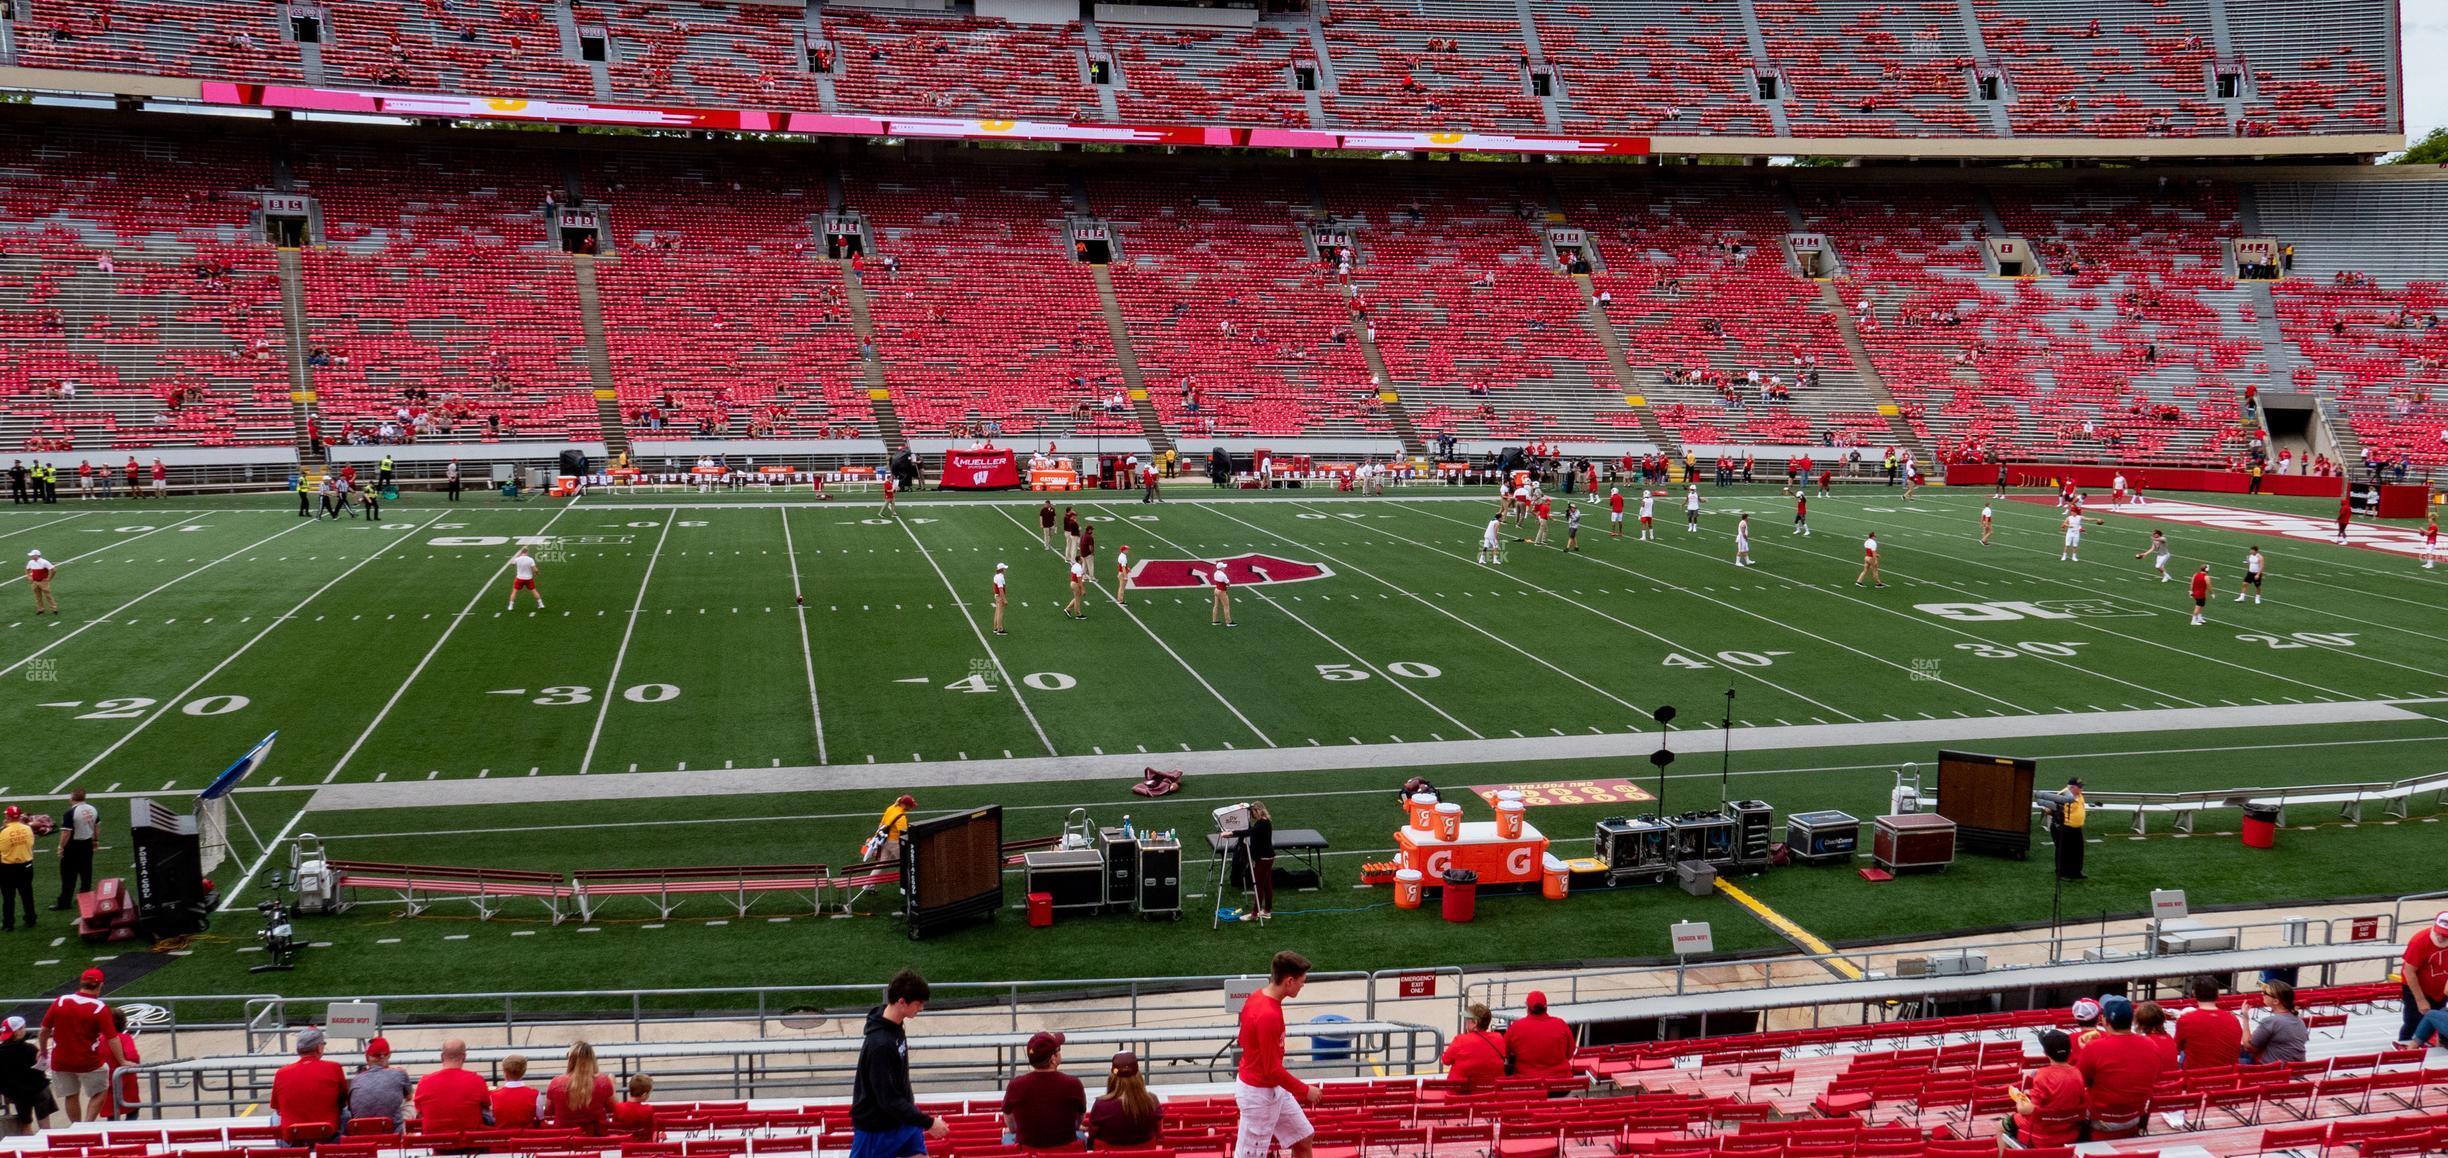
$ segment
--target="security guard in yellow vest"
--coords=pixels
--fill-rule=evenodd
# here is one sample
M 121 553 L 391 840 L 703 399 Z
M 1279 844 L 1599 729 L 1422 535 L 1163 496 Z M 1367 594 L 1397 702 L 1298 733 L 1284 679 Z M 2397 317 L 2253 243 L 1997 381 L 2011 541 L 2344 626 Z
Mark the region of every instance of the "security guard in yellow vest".
M 377 486 L 381 488 L 390 488 L 394 482 L 394 461 L 391 455 L 387 453 L 378 462 L 378 471 Z

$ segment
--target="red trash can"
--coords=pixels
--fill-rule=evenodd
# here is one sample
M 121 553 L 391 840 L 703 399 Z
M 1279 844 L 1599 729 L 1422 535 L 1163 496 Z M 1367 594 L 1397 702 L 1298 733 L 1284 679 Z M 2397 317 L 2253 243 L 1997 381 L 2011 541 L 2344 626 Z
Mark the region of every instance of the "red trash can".
M 1026 895 L 1027 915 L 1027 925 L 1038 928 L 1050 927 L 1053 922 L 1053 895 L 1048 892 L 1031 892 Z
M 1475 915 L 1476 875 L 1474 871 L 1455 869 L 1444 872 L 1441 904 L 1443 920 L 1464 924 L 1472 921 Z
M 2247 847 L 2266 850 L 2274 848 L 2277 826 L 2281 810 L 2279 806 L 2271 804 L 2246 803 L 2242 808 L 2241 841 Z

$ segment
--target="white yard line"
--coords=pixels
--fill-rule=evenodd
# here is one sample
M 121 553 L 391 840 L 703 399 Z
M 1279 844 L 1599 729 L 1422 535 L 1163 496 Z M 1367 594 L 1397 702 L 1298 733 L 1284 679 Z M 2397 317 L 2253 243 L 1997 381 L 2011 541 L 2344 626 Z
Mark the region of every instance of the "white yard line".
M 96 512 L 84 511 L 37 523 L 27 527 L 0 533 L 0 539 L 12 537 L 73 520 Z
M 808 685 L 813 730 L 818 764 L 829 763 L 816 677 L 812 659 L 812 648 L 794 542 L 789 523 L 790 510 L 784 507 L 780 512 L 791 573 L 794 602 L 793 609 L 801 638 L 803 659 Z
M 1483 734 L 1446 711 L 1410 687 L 1407 681 L 1392 676 L 1278 601 L 1266 595 L 1261 584 L 1246 587 L 1249 594 L 1279 611 L 1361 666 L 1368 669 L 1378 679 L 1400 691 L 1475 739 L 1484 739 Z M 1179 551 L 1187 550 L 1178 542 L 1154 530 L 1152 526 L 1142 525 L 1139 529 Z M 1189 553 L 1188 558 L 1213 560 L 1207 555 Z
M 1021 692 L 1018 681 L 1012 678 L 985 631 L 980 625 L 961 594 L 906 520 L 895 518 L 897 523 L 918 549 L 923 558 L 945 586 L 953 604 L 961 613 L 998 672 L 1003 675 L 1006 687 L 1050 757 L 1060 755 Z
M 1270 748 L 1277 744 L 1259 728 L 1192 665 L 1156 633 L 1127 604 L 1116 601 L 1109 590 L 1101 586 L 1093 575 L 1089 577 L 1088 587 L 1114 606 L 1137 626 L 1220 704 L 1238 720 L 1261 742 Z M 1007 510 L 997 507 L 996 511 L 1033 539 L 1029 528 Z
M 117 549 L 125 545 L 162 532 L 171 530 L 204 516 L 200 514 L 117 540 L 90 551 L 84 552 L 66 559 L 53 561 L 55 568 L 64 568 L 70 564 Z M 17 570 L 15 574 L 0 581 L 0 588 L 23 581 L 27 578 L 22 570 Z
M 1521 647 L 1438 604 L 1348 561 L 1328 554 L 1319 547 L 1247 521 L 1219 509 L 1212 512 L 1280 541 L 1333 560 L 1340 569 L 1366 577 L 1561 676 L 1641 717 L 1649 717 L 1653 709 L 1634 704 L 1584 679 L 1576 673 Z
M 591 771 L 592 760 L 600 741 L 600 736 L 612 705 L 618 698 L 620 676 L 639 618 L 647 613 L 644 599 L 671 528 L 681 515 L 677 507 L 667 510 L 656 545 L 650 555 L 616 653 L 609 676 L 598 699 L 599 711 L 590 733 L 578 772 L 584 776 Z
M 348 577 L 375 561 L 410 536 L 422 531 L 445 516 L 442 511 L 389 543 L 384 544 L 301 600 L 287 612 L 275 618 L 260 631 L 176 695 L 163 701 L 153 712 L 51 790 L 54 795 L 67 791 L 73 784 L 153 724 L 274 631 L 300 614 L 312 603 Z
M 201 565 L 138 595 L 99 617 L 89 619 L 76 628 L 57 638 L 31 654 L 0 670 L 0 677 L 4 677 L 68 642 L 93 627 L 111 620 L 148 598 L 216 566 L 282 536 L 304 528 L 303 524 L 279 532 Z
M 2342 699 L 2356 699 L 2354 694 L 2267 670 L 2233 662 L 2193 650 L 2108 628 L 2079 615 L 2072 619 L 2056 621 L 2104 635 L 2258 676 L 2281 681 Z M 2087 599 L 2155 610 L 2145 602 L 2056 577 L 2054 569 L 2046 568 L 2036 574 L 1981 562 L 1970 557 L 1899 544 L 1894 550 L 1934 555 L 1947 560 L 2023 578 L 2037 579 L 2049 585 L 2078 592 Z M 1978 599 L 1982 594 L 1975 589 L 1915 576 L 1908 581 Z M 1837 560 L 1843 557 L 1796 546 L 1790 549 Z M 1870 522 L 1864 515 L 1839 516 L 1855 522 Z
M 495 581 L 511 566 L 506 557 L 485 579 L 459 613 L 450 620 L 445 629 L 329 772 L 322 783 L 329 784 L 335 781 L 357 753 L 371 737 L 454 633 L 457 627 L 473 614 L 478 603 L 494 590 Z M 571 500 L 533 534 L 540 536 L 570 511 L 575 510 L 583 500 L 583 496 Z

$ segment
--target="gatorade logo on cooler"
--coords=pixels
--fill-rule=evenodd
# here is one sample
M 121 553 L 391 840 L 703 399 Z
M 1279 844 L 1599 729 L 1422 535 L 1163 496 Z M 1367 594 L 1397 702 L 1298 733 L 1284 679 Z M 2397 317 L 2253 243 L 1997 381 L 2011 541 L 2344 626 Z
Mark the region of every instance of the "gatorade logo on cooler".
M 1452 852 L 1448 850 L 1440 850 L 1430 854 L 1426 861 L 1426 874 L 1433 877 L 1439 876 L 1452 867 Z
M 1507 855 L 1505 865 L 1508 875 L 1519 876 L 1530 874 L 1536 850 L 1532 846 L 1522 845 L 1510 851 Z

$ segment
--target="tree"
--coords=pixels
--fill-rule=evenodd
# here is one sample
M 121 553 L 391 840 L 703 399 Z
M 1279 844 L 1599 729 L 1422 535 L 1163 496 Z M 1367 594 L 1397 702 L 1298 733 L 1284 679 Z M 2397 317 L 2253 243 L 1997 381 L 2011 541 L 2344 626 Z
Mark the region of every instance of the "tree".
M 2434 127 L 2429 133 L 2402 152 L 2385 162 L 2392 164 L 2448 164 L 2448 126 Z

